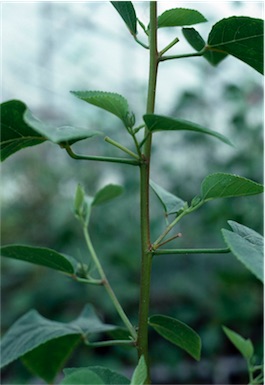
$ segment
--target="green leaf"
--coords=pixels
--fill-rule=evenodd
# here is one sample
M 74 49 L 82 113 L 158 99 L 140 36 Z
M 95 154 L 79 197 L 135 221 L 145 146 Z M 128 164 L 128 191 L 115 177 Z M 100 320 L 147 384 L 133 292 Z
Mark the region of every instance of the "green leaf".
M 166 11 L 159 16 L 158 17 L 158 28 L 167 27 L 175 27 L 187 25 L 192 25 L 207 21 L 205 17 L 202 14 L 195 10 L 182 8 L 174 8 L 176 9 L 171 9 Z
M 184 350 L 188 353 L 194 358 L 199 361 L 201 352 L 201 341 L 199 336 L 194 330 L 184 323 L 174 318 L 162 315 L 154 315 L 149 318 L 149 325 L 153 327 L 160 335 L 172 343 L 178 346 Z
M 0 248 L 1 256 L 14 259 L 25 261 L 30 263 L 47 267 L 69 274 L 74 274 L 75 268 L 74 258 L 61 254 L 54 250 L 46 248 L 35 247 L 23 245 L 7 245 Z
M 92 130 L 85 128 L 81 128 L 69 126 L 65 126 L 55 127 L 45 124 L 35 117 L 32 114 L 28 109 L 23 116 L 24 120 L 27 124 L 29 126 L 49 140 L 54 143 L 59 144 L 63 144 L 67 143 L 72 144 L 80 140 L 91 138 L 97 136 L 101 136 L 102 134 L 101 132 Z
M 103 324 L 94 312 L 93 308 L 89 305 L 86 305 L 79 317 L 74 321 L 67 323 L 63 323 L 49 320 L 43 317 L 35 310 L 31 310 L 15 322 L 3 337 L 1 345 L 2 358 L 1 361 L 1 367 L 5 366 L 28 353 L 48 342 L 65 336 L 79 336 L 80 339 L 89 339 L 90 335 L 108 331 L 115 329 L 116 326 L 107 324 Z M 77 344 L 77 339 L 71 339 L 73 344 Z M 72 346 L 68 346 L 68 353 Z
M 147 377 L 147 369 L 145 361 L 144 356 L 142 355 L 139 360 L 138 364 L 134 371 L 131 381 L 130 385 L 142 385 L 144 384 Z
M 111 1 L 111 3 L 115 8 L 118 12 L 124 21 L 132 35 L 135 36 L 137 35 L 137 19 L 135 10 L 133 5 L 131 1 Z
M 27 107 L 24 103 L 18 100 L 12 100 L 1 104 L 1 134 L 0 151 L 1 161 L 3 161 L 14 153 L 22 149 L 30 146 L 34 146 L 42 143 L 47 140 L 40 133 L 35 131 L 24 122 L 23 117 Z
M 264 272 L 263 274 L 264 266 L 263 255 L 264 245 L 264 241 L 262 236 L 253 230 L 236 222 L 232 221 L 227 221 L 232 228 L 233 232 L 226 229 L 222 229 L 222 233 L 225 241 L 231 251 L 236 257 L 239 261 L 245 265 L 247 269 L 251 271 L 261 282 L 264 282 Z
M 263 39 L 264 31 L 263 20 L 244 16 L 237 17 L 236 15 L 235 16 L 223 19 L 214 25 L 208 37 L 208 50 L 219 50 L 225 53 L 232 55 L 241 60 L 263 74 Z
M 203 50 L 205 48 L 206 44 L 206 43 L 199 33 L 198 31 L 193 28 L 182 28 L 182 31 L 184 36 L 188 42 L 195 50 L 199 52 Z M 225 58 L 227 57 L 227 54 L 214 51 L 207 51 L 207 52 L 203 54 L 203 56 L 208 62 L 214 66 L 215 66 L 219 63 Z
M 130 126 L 130 119 L 131 115 L 130 114 L 127 100 L 122 96 L 116 93 L 97 91 L 71 91 L 71 93 L 80 99 L 105 110 L 117 116 L 122 120 L 126 127 Z
M 176 119 L 169 117 L 152 114 L 142 116 L 148 128 L 151 132 L 166 131 L 174 131 L 183 130 L 192 131 L 209 135 L 216 137 L 222 141 L 227 144 L 232 145 L 230 141 L 226 137 L 219 133 L 205 128 L 197 124 L 184 120 Z
M 107 368 L 98 366 L 82 368 L 68 368 L 64 369 L 65 378 L 60 384 L 91 385 L 97 384 L 112 385 L 123 385 L 130 384 L 130 382 L 127 378 L 120 374 Z
M 183 200 L 172 194 L 151 180 L 150 181 L 150 185 L 153 190 L 161 203 L 164 209 L 166 215 L 174 214 L 184 207 L 185 203 Z
M 122 194 L 123 190 L 123 187 L 118 185 L 108 184 L 110 185 L 107 185 L 97 192 L 93 199 L 92 204 L 92 206 L 97 206 L 106 203 L 111 200 L 117 197 Z
M 253 345 L 250 339 L 245 339 L 237 333 L 228 328 L 224 326 L 223 325 L 223 329 L 225 333 L 229 339 L 233 344 L 247 360 L 249 360 L 253 357 L 254 351 Z
M 222 173 L 215 173 L 207 176 L 203 181 L 201 187 L 202 198 L 206 201 L 211 199 L 231 197 L 235 197 L 253 195 L 257 194 L 262 193 L 264 189 L 262 185 L 253 181 L 237 175 Z

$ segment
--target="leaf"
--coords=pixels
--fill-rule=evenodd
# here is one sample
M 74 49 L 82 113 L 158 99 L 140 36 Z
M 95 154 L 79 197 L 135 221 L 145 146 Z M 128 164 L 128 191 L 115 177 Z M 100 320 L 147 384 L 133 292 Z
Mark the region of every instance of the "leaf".
M 15 322 L 3 337 L 1 345 L 2 358 L 1 363 L 1 368 L 30 352 L 34 355 L 33 350 L 48 342 L 65 336 L 71 336 L 76 335 L 80 338 L 88 339 L 93 334 L 112 330 L 116 328 L 116 326 L 107 324 L 103 324 L 94 312 L 93 308 L 89 305 L 86 305 L 79 317 L 74 321 L 67 323 L 63 323 L 49 320 L 43 317 L 35 310 L 31 310 Z M 70 341 L 76 345 L 77 341 L 75 338 Z M 68 354 L 69 350 L 70 346 L 68 346 Z
M 116 385 L 130 384 L 130 382 L 127 378 L 120 374 L 107 368 L 98 366 L 82 368 L 67 368 L 63 370 L 65 377 L 61 383 L 62 384 L 73 384 L 77 385 L 80 384 L 86 385 L 91 384 L 91 385 L 95 384 Z M 99 382 L 90 382 L 94 379 Z M 93 377 L 94 374 L 97 377 Z
M 135 10 L 133 5 L 131 1 L 111 1 L 111 3 L 115 8 L 118 12 L 124 21 L 132 35 L 135 37 L 137 34 L 137 19 Z
M 232 221 L 227 221 L 233 230 L 233 232 L 225 229 L 221 230 L 225 241 L 231 251 L 236 257 L 239 261 L 245 265 L 247 269 L 251 271 L 261 282 L 264 282 L 264 275 L 263 271 L 264 267 L 263 256 L 264 244 L 262 236 L 253 230 L 236 222 Z
M 164 209 L 166 215 L 174 214 L 184 207 L 185 203 L 183 200 L 172 194 L 151 180 L 150 181 L 150 185 L 153 190 L 161 203 Z
M 171 9 L 164 12 L 159 16 L 158 17 L 158 28 L 167 27 L 174 27 L 188 25 L 192 25 L 207 21 L 205 17 L 200 13 L 198 11 L 189 9 L 181 8 L 174 8 L 176 9 Z
M 149 318 L 149 325 L 153 327 L 160 335 L 172 343 L 178 346 L 184 350 L 188 353 L 194 358 L 199 361 L 201 352 L 201 341 L 199 336 L 194 330 L 184 323 L 174 318 L 162 315 L 154 315 Z
M 107 202 L 117 197 L 122 194 L 123 190 L 122 186 L 111 184 L 109 184 L 98 191 L 94 197 L 92 202 L 92 206 L 97 206 Z
M 127 128 L 129 124 L 128 120 L 130 120 L 130 116 L 128 104 L 127 100 L 122 96 L 116 93 L 97 91 L 71 91 L 71 93 L 80 99 L 105 110 L 115 115 L 121 119 Z
M 250 339 L 245 339 L 237 333 L 228 328 L 224 326 L 223 325 L 223 329 L 225 333 L 229 339 L 233 344 L 247 360 L 249 360 L 253 357 L 254 351 L 253 345 Z
M 236 15 L 225 19 L 223 19 L 214 25 L 208 37 L 208 50 L 219 50 L 225 53 L 232 55 L 241 60 L 263 74 L 263 37 L 264 33 L 263 20 L 244 16 L 237 17 Z
M 95 136 L 101 136 L 102 134 L 101 132 L 88 129 L 84 128 L 80 128 L 69 126 L 53 127 L 42 122 L 40 120 L 33 116 L 31 112 L 27 110 L 24 115 L 24 120 L 27 124 L 29 126 L 39 133 L 52 142 L 58 144 L 62 144 L 67 143 L 72 144 L 80 140 L 91 138 Z
M 152 114 L 142 116 L 148 128 L 151 132 L 166 131 L 175 131 L 182 130 L 193 131 L 213 136 L 219 139 L 227 144 L 232 145 L 230 141 L 226 137 L 219 133 L 205 128 L 195 123 L 190 122 L 185 120 L 176 119 L 169 117 Z
M 47 140 L 42 135 L 34 130 L 25 123 L 23 119 L 24 112 L 26 111 L 27 107 L 24 103 L 18 100 L 11 100 L 1 104 L 1 145 L 0 149 L 1 161 L 3 161 L 14 153 L 22 149 L 30 146 L 34 146 L 42 143 Z
M 253 181 L 237 175 L 222 173 L 215 173 L 207 176 L 203 181 L 201 187 L 202 198 L 206 201 L 211 199 L 231 197 L 235 197 L 253 195 L 257 194 L 262 193 L 264 189 L 262 185 Z
M 184 36 L 190 45 L 198 52 L 204 49 L 206 45 L 206 43 L 199 33 L 193 28 L 182 28 L 182 32 Z M 208 62 L 214 66 L 215 66 L 225 58 L 227 57 L 227 54 L 213 51 L 207 51 L 207 52 L 203 54 L 203 56 Z
M 69 257 L 65 255 L 61 254 L 56 251 L 51 249 L 22 245 L 7 245 L 0 248 L 2 257 L 5 257 L 25 261 L 30 263 L 47 267 L 69 274 L 74 274 L 75 268 L 74 258 Z
M 147 369 L 145 361 L 144 356 L 142 355 L 139 360 L 138 364 L 135 369 L 132 377 L 130 385 L 142 385 L 144 384 L 147 377 Z

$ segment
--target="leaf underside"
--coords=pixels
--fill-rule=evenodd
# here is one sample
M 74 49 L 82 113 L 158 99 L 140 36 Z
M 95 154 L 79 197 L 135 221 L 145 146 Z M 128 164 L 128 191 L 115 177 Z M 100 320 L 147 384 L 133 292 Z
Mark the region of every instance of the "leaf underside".
M 150 185 L 156 195 L 161 203 L 164 209 L 166 215 L 174 214 L 178 212 L 181 208 L 182 209 L 185 204 L 185 202 L 181 199 L 167 191 L 163 188 L 151 180 L 150 181 Z
M 145 361 L 144 356 L 142 355 L 139 360 L 138 364 L 135 369 L 132 377 L 130 385 L 142 385 L 144 384 L 147 377 L 147 369 Z
M 82 368 L 67 368 L 63 370 L 65 377 L 60 384 L 64 384 L 87 385 L 98 384 L 109 385 L 126 385 L 131 383 L 127 378 L 120 374 L 114 371 L 107 368 L 98 366 Z
M 132 35 L 135 36 L 137 35 L 137 19 L 135 10 L 133 5 L 132 2 L 128 1 L 111 1 L 112 6 L 113 5 L 124 21 Z

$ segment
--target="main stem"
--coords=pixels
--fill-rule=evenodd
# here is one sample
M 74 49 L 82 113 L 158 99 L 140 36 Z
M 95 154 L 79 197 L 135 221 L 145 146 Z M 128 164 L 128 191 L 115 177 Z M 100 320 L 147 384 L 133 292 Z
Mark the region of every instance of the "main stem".
M 140 184 L 141 206 L 141 250 L 142 252 L 141 267 L 140 301 L 139 306 L 139 325 L 137 345 L 139 359 L 143 354 L 148 370 L 148 375 L 145 383 L 150 384 L 151 382 L 149 364 L 148 347 L 148 317 L 150 297 L 151 272 L 152 262 L 152 254 L 150 238 L 149 204 L 149 182 L 152 134 L 145 127 L 145 137 L 147 137 L 143 150 L 142 157 L 142 163 L 140 166 Z M 149 41 L 150 52 L 149 67 L 149 76 L 148 91 L 146 113 L 150 114 L 154 113 L 157 75 L 158 60 L 157 43 L 157 5 L 156 1 L 150 1 L 150 18 Z

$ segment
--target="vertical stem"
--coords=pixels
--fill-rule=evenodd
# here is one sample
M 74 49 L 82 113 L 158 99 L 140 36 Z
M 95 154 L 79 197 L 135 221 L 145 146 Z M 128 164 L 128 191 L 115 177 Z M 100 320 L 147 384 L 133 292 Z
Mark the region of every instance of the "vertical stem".
M 148 347 L 148 317 L 150 297 L 151 272 L 152 262 L 152 256 L 150 240 L 149 200 L 149 182 L 152 134 L 145 127 L 145 135 L 147 139 L 144 146 L 142 155 L 143 161 L 140 167 L 140 178 L 141 210 L 141 249 L 142 253 L 141 268 L 140 300 L 139 309 L 139 326 L 137 346 L 139 359 L 143 355 L 144 355 L 148 370 L 148 375 L 145 383 L 150 384 L 151 382 L 149 364 Z M 157 41 L 157 5 L 156 1 L 150 1 L 150 19 L 149 42 L 150 49 L 149 70 L 149 76 L 148 91 L 146 113 L 154 113 L 157 73 L 158 64 Z

